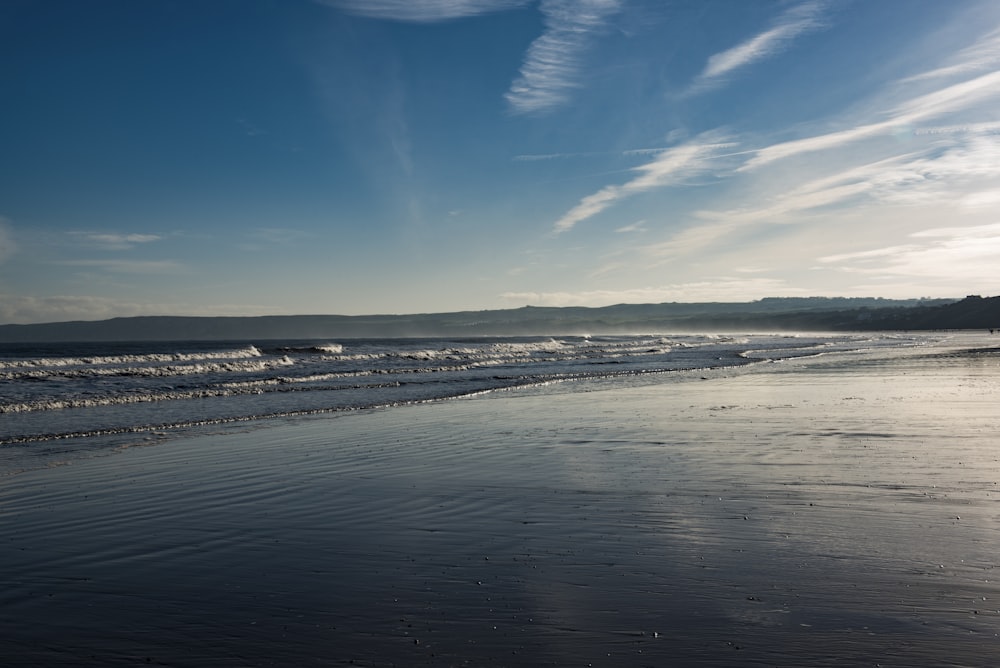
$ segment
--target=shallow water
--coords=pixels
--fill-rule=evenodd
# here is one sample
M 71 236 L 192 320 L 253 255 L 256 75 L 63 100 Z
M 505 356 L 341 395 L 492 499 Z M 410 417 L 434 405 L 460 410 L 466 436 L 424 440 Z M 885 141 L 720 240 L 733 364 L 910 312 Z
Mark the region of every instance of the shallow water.
M 612 378 L 632 379 L 683 370 L 725 368 L 833 351 L 921 345 L 931 339 L 927 335 L 870 334 L 709 336 L 705 335 L 493 338 L 489 339 L 359 339 L 339 343 L 319 341 L 271 341 L 38 344 L 0 344 L 0 447 L 71 440 L 95 446 L 135 441 L 135 435 L 268 419 L 442 400 L 492 391 L 571 381 Z
M 303 420 L 248 432 L 181 440 L 9 477 L 0 491 L 2 563 L 0 652 L 15 665 L 607 665 L 992 665 L 1000 647 L 1000 594 L 994 580 L 1000 536 L 1000 454 L 996 446 L 1000 374 L 996 353 L 963 354 L 966 346 L 824 358 L 754 367 L 703 380 L 696 374 L 665 384 L 587 392 L 524 393 Z

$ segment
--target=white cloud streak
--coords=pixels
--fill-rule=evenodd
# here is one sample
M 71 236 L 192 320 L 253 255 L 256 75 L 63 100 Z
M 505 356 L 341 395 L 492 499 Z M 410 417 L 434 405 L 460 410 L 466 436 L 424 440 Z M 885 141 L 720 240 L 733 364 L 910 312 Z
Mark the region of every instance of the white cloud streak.
M 669 260 L 679 257 L 689 256 L 723 239 L 733 232 L 737 227 L 736 223 L 727 221 L 715 223 L 695 225 L 679 232 L 668 240 L 657 244 L 647 245 L 644 249 L 647 254 L 655 258 L 660 258 L 657 265 Z
M 837 148 L 857 141 L 879 135 L 887 135 L 901 128 L 951 113 L 960 112 L 1000 97 L 1000 69 L 908 100 L 890 111 L 888 120 L 861 125 L 845 130 L 772 145 L 759 150 L 756 156 L 741 167 L 739 171 L 748 171 L 778 160 L 807 153 Z
M 433 23 L 463 18 L 516 8 L 529 4 L 530 0 L 315 0 L 321 4 L 334 7 L 355 15 L 384 20 L 417 23 Z
M 964 286 L 996 283 L 996 267 L 1000 266 L 1000 223 L 988 225 L 930 229 L 910 234 L 915 243 L 823 257 L 820 261 L 827 264 L 839 265 L 844 271 L 882 276 L 952 281 Z
M 719 301 L 750 301 L 759 298 L 763 294 L 774 296 L 798 296 L 806 294 L 805 290 L 790 288 L 782 280 L 762 277 L 756 278 L 721 276 L 701 281 L 619 290 L 597 290 L 573 292 L 508 292 L 499 296 L 506 301 L 515 304 L 529 304 L 539 306 L 585 306 L 594 307 L 625 303 L 647 303 Z
M 96 259 L 92 260 L 70 260 L 59 262 L 59 265 L 97 269 L 114 273 L 143 274 L 170 274 L 180 272 L 183 268 L 181 264 L 171 260 L 119 260 Z
M 983 122 L 981 123 L 971 123 L 947 126 L 933 127 L 922 128 L 914 131 L 914 136 L 942 135 L 965 134 L 1000 134 L 1000 122 Z
M 641 220 L 634 223 L 619 227 L 615 231 L 619 233 L 628 233 L 645 232 L 648 230 L 645 226 L 646 220 Z
M 912 245 L 900 245 L 869 250 L 827 256 L 819 258 L 819 262 L 826 263 L 841 263 L 846 261 L 859 260 L 869 260 L 873 259 L 897 256 L 904 253 L 909 253 L 919 249 L 919 246 Z
M 556 160 L 584 157 L 606 156 L 609 152 L 572 152 L 569 153 L 533 154 L 523 154 L 514 156 L 513 160 L 520 162 L 532 162 Z
M 711 56 L 708 60 L 704 69 L 697 79 L 693 88 L 694 92 L 708 88 L 735 70 L 741 69 L 774 55 L 788 48 L 793 40 L 806 33 L 825 27 L 821 17 L 825 10 L 825 3 L 815 0 L 791 7 L 779 16 L 769 29 L 758 34 L 736 46 Z
M 611 155 L 614 156 L 637 156 L 656 155 L 668 150 L 670 147 L 653 147 L 649 148 L 644 148 L 628 149 L 620 151 L 565 152 L 561 153 L 537 154 L 521 154 L 513 157 L 513 161 L 524 162 L 532 162 L 564 159 L 602 157 Z
M 945 63 L 953 70 L 932 70 L 919 86 L 896 80 L 884 90 L 893 97 L 853 127 L 748 151 L 695 151 L 703 137 L 659 154 L 628 183 L 603 187 L 582 199 L 555 224 L 555 232 L 563 232 L 634 194 L 687 181 L 705 173 L 739 179 L 753 195 L 713 211 L 696 211 L 664 240 L 651 240 L 636 251 L 655 261 L 649 269 L 669 264 L 675 272 L 684 258 L 700 259 L 688 269 L 695 272 L 706 257 L 742 257 L 764 237 L 771 251 L 759 245 L 756 252 L 778 256 L 780 247 L 801 255 L 801 268 L 866 276 L 871 282 L 864 290 L 879 292 L 881 286 L 894 286 L 902 293 L 964 294 L 969 285 L 997 285 L 1000 262 L 1000 225 L 927 229 L 900 240 L 892 231 L 948 224 L 950 214 L 975 216 L 976 222 L 992 222 L 1000 197 L 1000 139 L 996 110 L 1000 101 L 1000 70 L 980 43 Z M 655 287 L 637 291 L 560 293 L 510 293 L 506 299 L 556 305 L 697 299 L 698 289 L 673 293 Z M 865 233 L 847 233 L 870 215 L 871 221 L 886 220 L 885 229 L 872 230 L 871 243 L 864 247 Z M 721 77 L 737 68 L 736 52 L 730 61 L 719 60 L 705 72 Z M 781 283 L 747 287 L 747 296 L 780 293 Z M 703 282 L 712 300 L 725 293 L 725 283 Z M 776 162 L 799 156 L 809 156 L 790 169 Z M 844 239 L 831 233 L 831 225 L 843 225 Z M 794 231 L 778 232 L 773 225 L 794 225 Z M 812 258 L 824 256 L 817 267 L 807 267 Z
M 914 233 L 911 236 L 915 238 L 962 238 L 969 239 L 984 238 L 989 239 L 1000 238 L 1000 223 L 984 225 L 947 228 L 933 228 Z
M 26 296 L 0 293 L 0 324 L 21 324 L 83 320 L 97 320 L 119 317 L 150 315 L 197 315 L 214 316 L 227 315 L 238 316 L 271 314 L 274 310 L 258 305 L 206 304 L 197 305 L 170 303 L 158 303 L 85 295 Z
M 622 8 L 623 0 L 542 0 L 540 8 L 545 17 L 545 31 L 528 49 L 519 76 L 512 84 L 505 97 L 513 111 L 520 114 L 543 113 L 564 104 L 569 98 L 571 91 L 580 85 L 580 62 L 595 36 L 603 30 L 608 19 Z
M 1000 181 L 1000 138 L 970 135 L 961 137 L 946 148 L 936 145 L 924 150 L 905 154 L 844 169 L 820 178 L 809 180 L 795 187 L 789 187 L 765 206 L 719 211 L 701 211 L 696 214 L 701 219 L 724 221 L 730 224 L 771 223 L 799 223 L 803 215 L 813 210 L 850 203 L 873 202 L 897 205 L 919 206 L 952 202 L 957 206 L 969 209 L 985 208 L 996 202 L 996 191 L 981 185 Z M 966 190 L 971 187 L 975 189 L 971 194 Z
M 160 235 L 129 233 L 131 234 L 109 233 L 74 232 L 73 235 L 81 238 L 82 241 L 109 250 L 128 250 L 139 244 L 149 243 L 161 240 Z
M 716 133 L 708 133 L 690 142 L 662 152 L 655 160 L 633 169 L 640 174 L 624 184 L 607 186 L 583 199 L 555 223 L 554 228 L 556 233 L 566 232 L 579 223 L 600 213 L 618 201 L 652 189 L 675 185 L 707 172 L 720 150 L 734 145 L 727 143 L 719 143 Z
M 1000 27 L 990 32 L 970 46 L 957 53 L 947 65 L 916 75 L 904 80 L 908 82 L 970 74 L 1000 67 Z
M 512 111 L 519 114 L 543 113 L 562 105 L 569 99 L 571 91 L 580 86 L 581 60 L 595 38 L 605 27 L 608 19 L 621 10 L 625 0 L 541 0 L 539 8 L 544 17 L 545 31 L 531 45 L 525 55 L 519 76 L 511 85 L 505 97 Z M 414 23 L 435 23 L 518 8 L 531 4 L 531 0 L 313 0 L 354 15 L 384 20 Z

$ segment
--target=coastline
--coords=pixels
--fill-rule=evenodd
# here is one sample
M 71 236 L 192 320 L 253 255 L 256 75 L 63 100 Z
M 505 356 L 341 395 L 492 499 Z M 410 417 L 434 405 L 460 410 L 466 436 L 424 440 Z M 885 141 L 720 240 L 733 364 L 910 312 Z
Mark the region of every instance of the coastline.
M 1000 594 L 995 582 L 1000 459 L 994 452 L 999 425 L 1000 352 L 958 353 L 997 345 L 986 335 L 962 333 L 940 345 L 872 354 L 819 356 L 680 382 L 546 394 L 521 392 L 275 424 L 243 433 L 199 436 L 7 477 L 0 491 L 3 588 L 0 616 L 6 632 L 0 649 L 10 665 L 567 665 L 844 665 L 989 665 L 999 648 Z

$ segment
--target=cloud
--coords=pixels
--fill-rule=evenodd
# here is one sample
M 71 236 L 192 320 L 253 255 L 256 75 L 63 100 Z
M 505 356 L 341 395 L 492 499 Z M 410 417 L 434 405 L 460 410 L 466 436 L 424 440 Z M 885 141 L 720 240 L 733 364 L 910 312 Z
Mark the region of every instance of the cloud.
M 615 231 L 619 233 L 626 233 L 645 232 L 648 230 L 645 226 L 646 220 L 641 220 L 634 223 L 617 228 Z
M 1000 134 L 1000 122 L 983 122 L 979 123 L 972 123 L 935 127 L 921 128 L 913 131 L 914 136 L 944 135 L 959 134 Z
M 915 98 L 899 106 L 895 111 L 893 121 L 898 124 L 907 124 L 921 121 L 948 113 L 965 110 L 979 103 L 987 101 L 1000 94 L 1000 69 Z
M 132 248 L 136 245 L 158 241 L 163 238 L 161 236 L 149 234 L 128 234 L 106 233 L 76 232 L 71 232 L 71 234 L 78 237 L 83 241 L 89 244 L 98 246 L 107 250 L 127 250 Z
M 699 211 L 694 215 L 704 220 L 726 221 L 728 225 L 759 223 L 797 223 L 809 212 L 820 208 L 867 202 L 896 205 L 919 206 L 950 203 L 966 209 L 985 209 L 997 202 L 997 191 L 987 185 L 1000 181 L 1000 137 L 963 135 L 951 138 L 947 144 L 936 143 L 922 150 L 854 166 L 792 186 L 787 176 L 783 176 L 781 194 L 769 200 L 765 206 L 749 207 L 719 211 Z
M 321 4 L 328 5 L 358 16 L 403 22 L 424 23 L 433 23 L 469 17 L 492 12 L 508 10 L 529 4 L 530 0 L 315 0 Z
M 251 238 L 265 243 L 269 245 L 286 245 L 307 242 L 315 237 L 314 233 L 307 231 L 293 228 L 277 227 L 262 227 L 254 230 L 250 233 Z
M 876 188 L 876 180 L 887 190 L 893 184 L 899 184 L 906 179 L 906 171 L 900 171 L 900 164 L 906 160 L 904 156 L 853 167 L 821 178 L 810 180 L 794 188 L 787 181 L 783 193 L 770 199 L 765 206 L 740 208 L 721 211 L 699 211 L 694 214 L 704 220 L 725 221 L 730 228 L 738 224 L 797 222 L 797 217 L 810 210 L 844 203 L 870 193 Z
M 266 134 L 260 127 L 246 119 L 242 118 L 237 118 L 236 121 L 246 135 L 253 137 L 260 136 Z
M 566 102 L 571 90 L 580 86 L 580 61 L 596 35 L 605 27 L 608 18 L 620 11 L 626 0 L 541 0 L 539 8 L 544 17 L 545 31 L 531 45 L 525 55 L 519 76 L 511 85 L 505 97 L 513 111 L 520 114 L 537 113 L 548 111 Z M 531 4 L 533 0 L 313 0 L 358 16 L 386 20 L 416 23 L 434 23 L 519 8 Z
M 877 249 L 832 255 L 819 258 L 819 261 L 823 263 L 841 263 L 846 261 L 859 260 L 867 260 L 888 257 L 894 257 L 905 253 L 909 253 L 919 249 L 919 246 L 909 245 L 899 245 L 895 246 L 887 247 Z
M 531 162 L 584 157 L 592 157 L 608 155 L 608 152 L 571 152 L 569 153 L 533 154 L 523 154 L 514 156 L 513 160 L 520 162 Z
M 524 162 L 532 162 L 576 158 L 586 158 L 610 156 L 635 156 L 656 155 L 668 150 L 670 147 L 651 147 L 647 148 L 628 149 L 619 151 L 564 152 L 560 153 L 538 154 L 521 154 L 513 157 L 513 161 Z
M 721 239 L 725 238 L 735 230 L 737 226 L 734 222 L 727 221 L 713 224 L 699 224 L 688 228 L 677 233 L 667 241 L 656 244 L 648 245 L 644 248 L 645 252 L 651 256 L 667 260 L 678 257 L 690 256 Z
M 718 133 L 706 133 L 693 141 L 662 152 L 653 161 L 632 169 L 640 175 L 621 185 L 610 185 L 584 198 L 573 208 L 561 217 L 553 226 L 556 233 L 566 232 L 580 222 L 600 213 L 619 200 L 656 188 L 679 184 L 694 176 L 706 173 L 713 164 L 719 150 L 734 146 L 730 143 L 720 143 Z
M 984 72 L 970 66 L 964 80 L 933 78 L 917 86 L 895 81 L 882 88 L 883 102 L 864 106 L 875 111 L 846 129 L 748 151 L 694 151 L 693 147 L 714 138 L 704 136 L 656 155 L 625 184 L 605 186 L 586 195 L 555 224 L 555 232 L 566 231 L 636 193 L 690 181 L 695 176 L 731 177 L 732 187 L 719 198 L 716 210 L 689 211 L 687 216 L 675 214 L 664 238 L 653 238 L 632 250 L 649 261 L 649 268 L 667 265 L 678 272 L 679 260 L 698 260 L 690 269 L 705 268 L 716 258 L 779 257 L 779 249 L 792 248 L 803 271 L 820 255 L 826 256 L 820 267 L 870 277 L 873 286 L 910 283 L 909 292 L 962 293 L 957 276 L 981 286 L 1000 285 L 1000 233 L 988 228 L 934 237 L 921 234 L 900 240 L 892 235 L 950 222 L 949 216 L 975 215 L 975 223 L 997 221 L 988 217 L 1000 200 L 1000 135 L 995 110 L 1000 98 L 1000 71 Z M 538 293 L 538 299 L 551 303 L 592 303 L 596 296 L 579 293 Z M 775 163 L 800 154 L 810 157 L 790 166 Z M 737 270 L 716 262 L 716 270 L 734 274 Z M 622 294 L 619 301 L 638 299 Z M 856 245 L 868 237 L 868 247 Z
M 816 0 L 791 7 L 779 16 L 768 30 L 762 32 L 734 47 L 714 55 L 709 58 L 704 69 L 695 82 L 692 92 L 706 89 L 733 71 L 743 68 L 774 55 L 787 48 L 794 39 L 808 32 L 825 27 L 821 17 L 825 9 L 825 3 Z
M 879 134 L 887 133 L 895 127 L 894 123 L 890 121 L 862 125 L 850 129 L 802 139 L 779 143 L 758 150 L 757 155 L 745 163 L 738 171 L 747 171 L 758 168 L 778 160 L 806 153 L 814 152 L 836 148 L 846 144 Z
M 98 259 L 94 260 L 70 260 L 58 262 L 65 266 L 93 268 L 115 273 L 144 274 L 170 274 L 180 272 L 184 267 L 180 264 L 171 260 L 155 260 L 151 261 L 133 260 L 113 260 Z
M 945 228 L 933 228 L 914 233 L 911 236 L 915 238 L 952 238 L 975 239 L 991 239 L 1000 238 L 1000 223 L 976 226 Z
M 273 312 L 259 305 L 210 304 L 190 305 L 171 303 L 155 303 L 147 301 L 134 301 L 105 297 L 80 295 L 30 296 L 0 293 L 0 324 L 21 324 L 83 320 L 98 320 L 111 318 L 147 315 L 195 315 L 216 316 L 264 315 Z
M 542 0 L 540 8 L 545 17 L 545 32 L 531 44 L 526 54 L 519 76 L 512 84 L 505 97 L 514 113 L 527 114 L 549 111 L 567 102 L 571 91 L 580 85 L 580 61 L 595 36 L 602 31 L 609 17 L 620 11 L 624 0 Z
M 56 322 L 78 320 L 96 320 L 122 316 L 167 313 L 160 306 L 144 303 L 139 303 L 117 300 L 112 298 L 85 296 L 57 296 L 39 297 L 18 295 L 0 294 L 0 322 L 7 324 L 22 324 L 44 322 Z
M 722 276 L 704 280 L 658 286 L 619 290 L 596 290 L 573 292 L 509 292 L 499 295 L 503 300 L 516 304 L 529 304 L 537 306 L 584 306 L 595 307 L 626 303 L 699 302 L 708 301 L 749 301 L 757 299 L 763 294 L 774 296 L 799 296 L 806 294 L 806 290 L 790 288 L 782 280 L 769 278 L 749 278 L 745 276 L 735 277 Z
M 995 211 L 1000 199 L 1000 138 L 987 135 L 958 135 L 943 143 L 939 140 L 921 150 L 832 171 L 819 178 L 801 178 L 797 184 L 794 176 L 782 171 L 769 188 L 766 180 L 755 182 L 756 195 L 742 206 L 725 209 L 694 211 L 688 225 L 662 242 L 644 244 L 642 253 L 657 260 L 654 267 L 682 258 L 703 257 L 709 248 L 713 256 L 724 248 L 732 248 L 733 239 L 743 239 L 749 244 L 759 244 L 759 239 L 775 240 L 774 225 L 797 227 L 797 252 L 808 255 L 803 240 L 814 234 L 820 235 L 826 248 L 815 254 L 827 253 L 824 264 L 848 263 L 842 269 L 858 272 L 880 259 L 879 267 L 888 266 L 888 256 L 909 257 L 908 261 L 899 265 L 917 267 L 919 261 L 939 261 L 942 267 L 940 277 L 946 275 L 944 248 L 932 253 L 924 251 L 924 245 L 909 243 L 855 253 L 833 253 L 824 230 L 827 224 L 847 225 L 847 220 L 888 218 L 911 219 L 906 224 L 967 211 L 980 216 Z M 866 234 L 849 234 L 844 226 L 843 243 L 850 244 Z
M 1000 190 L 994 189 L 969 193 L 961 197 L 958 202 L 959 206 L 967 210 L 995 210 L 1000 209 Z
M 960 286 L 997 284 L 997 268 L 1000 264 L 1000 223 L 986 225 L 948 228 L 933 228 L 910 234 L 913 243 L 822 257 L 819 262 L 840 266 L 844 271 L 876 275 L 891 278 L 903 276 L 911 278 L 946 280 Z
M 861 125 L 845 130 L 772 145 L 758 150 L 757 155 L 741 167 L 739 171 L 748 171 L 782 159 L 807 153 L 837 148 L 864 139 L 879 135 L 888 135 L 902 128 L 947 114 L 965 111 L 983 103 L 1000 97 L 1000 71 L 994 71 L 905 101 L 889 111 L 887 120 Z M 986 127 L 992 128 L 992 123 Z
M 1000 28 L 997 28 L 979 39 L 973 44 L 960 51 L 951 59 L 947 65 L 916 75 L 905 80 L 907 82 L 964 75 L 1000 67 Z
M 260 227 L 249 232 L 245 241 L 236 246 L 241 250 L 251 252 L 257 252 L 272 251 L 277 247 L 292 248 L 315 242 L 315 233 L 299 229 L 280 227 Z
M 582 199 L 577 205 L 558 220 L 553 227 L 556 232 L 566 232 L 580 222 L 598 214 L 626 195 L 623 186 L 612 185 Z

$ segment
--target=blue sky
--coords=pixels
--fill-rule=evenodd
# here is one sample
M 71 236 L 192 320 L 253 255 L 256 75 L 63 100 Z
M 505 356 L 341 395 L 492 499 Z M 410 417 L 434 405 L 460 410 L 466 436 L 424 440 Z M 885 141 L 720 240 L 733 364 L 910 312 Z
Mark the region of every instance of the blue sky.
M 6 0 L 0 14 L 0 323 L 89 319 L 142 314 L 244 315 L 310 313 L 411 313 L 543 305 L 602 305 L 625 302 L 746 301 L 771 296 L 955 297 L 1000 294 L 1000 1 L 959 0 Z

